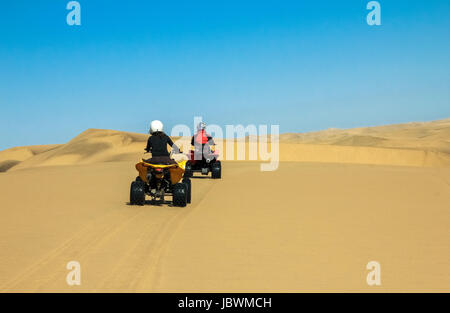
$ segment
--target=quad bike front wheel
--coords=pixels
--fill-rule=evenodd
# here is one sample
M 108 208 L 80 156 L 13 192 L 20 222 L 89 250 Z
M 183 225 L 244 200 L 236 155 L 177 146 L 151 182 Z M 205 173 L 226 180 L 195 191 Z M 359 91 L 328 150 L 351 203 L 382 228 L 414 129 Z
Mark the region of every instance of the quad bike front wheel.
M 133 204 L 140 205 L 144 205 L 145 203 L 145 184 L 143 181 L 137 180 L 138 181 L 134 181 L 131 183 L 130 194 L 130 204 L 135 205 Z
M 174 185 L 173 190 L 173 205 L 179 207 L 185 207 L 187 203 L 187 185 L 184 183 L 178 183 Z
M 211 166 L 211 177 L 214 179 L 220 179 L 221 177 L 221 162 L 219 161 L 215 161 Z

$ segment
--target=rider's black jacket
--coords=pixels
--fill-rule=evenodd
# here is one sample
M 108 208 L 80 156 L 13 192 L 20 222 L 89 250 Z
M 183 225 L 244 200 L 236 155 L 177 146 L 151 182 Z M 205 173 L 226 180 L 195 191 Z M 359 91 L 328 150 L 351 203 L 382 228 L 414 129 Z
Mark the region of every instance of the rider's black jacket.
M 166 156 L 170 156 L 170 155 L 167 149 L 167 145 L 170 145 L 175 151 L 179 151 L 178 147 L 175 145 L 169 136 L 162 132 L 156 132 L 158 133 L 153 133 L 148 139 L 147 146 L 145 150 L 152 153 L 152 157 Z

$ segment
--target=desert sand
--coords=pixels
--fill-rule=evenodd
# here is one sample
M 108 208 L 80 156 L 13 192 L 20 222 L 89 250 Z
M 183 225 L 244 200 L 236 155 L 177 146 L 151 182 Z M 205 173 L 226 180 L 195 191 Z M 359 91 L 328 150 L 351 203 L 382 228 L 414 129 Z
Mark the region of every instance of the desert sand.
M 259 161 L 223 161 L 223 179 L 217 180 L 201 177 L 192 179 L 192 204 L 184 208 L 171 207 L 170 203 L 162 205 L 129 206 L 129 183 L 137 176 L 134 165 L 141 158 L 147 135 L 91 128 L 66 144 L 12 148 L 0 152 L 0 292 L 111 292 L 248 292 L 415 291 L 450 291 L 450 120 L 346 130 L 335 129 L 309 134 L 285 134 L 280 136 L 280 166 L 275 172 L 260 172 Z M 66 264 L 73 260 L 81 263 L 81 286 L 68 286 Z M 368 286 L 366 263 L 377 260 L 381 266 L 381 286 Z

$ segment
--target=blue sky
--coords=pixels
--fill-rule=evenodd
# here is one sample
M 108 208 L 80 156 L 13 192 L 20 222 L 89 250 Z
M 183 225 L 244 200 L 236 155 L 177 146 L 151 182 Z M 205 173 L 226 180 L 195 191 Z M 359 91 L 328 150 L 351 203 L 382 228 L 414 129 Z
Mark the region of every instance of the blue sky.
M 152 119 L 161 119 L 168 129 L 180 122 L 191 126 L 194 116 L 202 116 L 209 124 L 279 124 L 281 132 L 302 132 L 334 127 L 345 128 L 450 118 L 450 1 L 381 0 L 382 25 L 369 27 L 366 22 L 368 0 L 278 1 L 195 1 L 167 1 L 139 0 L 119 1 L 81 0 L 81 26 L 67 26 L 66 0 L 2 1 L 0 9 L 0 149 L 21 145 L 63 143 L 88 128 L 101 128 L 145 132 Z

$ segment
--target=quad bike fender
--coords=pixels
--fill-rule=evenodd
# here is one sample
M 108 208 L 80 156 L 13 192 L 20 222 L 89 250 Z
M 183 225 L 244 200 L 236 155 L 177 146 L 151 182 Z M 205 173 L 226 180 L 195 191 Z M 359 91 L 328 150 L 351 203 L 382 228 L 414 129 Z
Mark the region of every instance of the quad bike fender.
M 146 183 L 148 183 L 147 178 L 147 171 L 148 169 L 145 165 L 144 167 L 144 162 L 140 162 L 135 165 L 137 166 L 135 166 L 139 174 L 140 179 Z
M 147 175 L 148 167 L 169 168 L 171 179 L 172 184 L 175 184 L 179 182 L 182 178 L 185 171 L 186 162 L 188 161 L 184 160 L 177 163 L 177 166 L 171 165 L 155 165 L 147 163 L 143 161 L 140 162 L 136 164 L 136 168 L 139 173 L 139 177 L 145 182 L 148 183 L 147 179 Z
M 174 185 L 179 182 L 182 178 L 184 173 L 184 170 L 179 167 L 174 167 L 176 168 L 171 168 L 169 169 L 170 173 L 170 176 L 172 185 Z
M 184 160 L 176 163 L 179 165 L 177 167 L 173 167 L 169 169 L 171 178 L 171 182 L 173 185 L 179 182 L 183 177 L 185 170 L 186 162 L 188 161 Z

